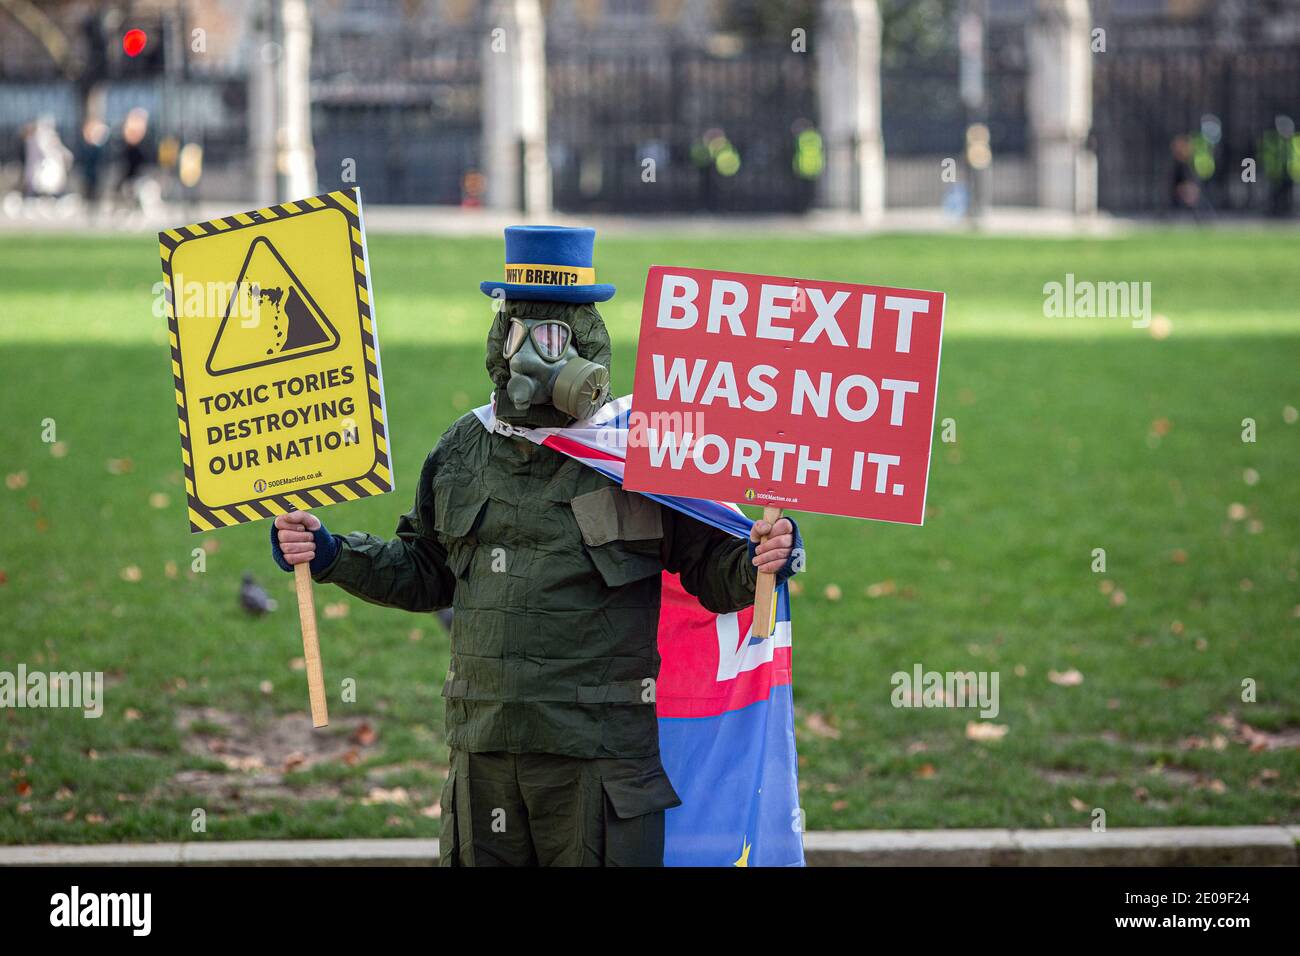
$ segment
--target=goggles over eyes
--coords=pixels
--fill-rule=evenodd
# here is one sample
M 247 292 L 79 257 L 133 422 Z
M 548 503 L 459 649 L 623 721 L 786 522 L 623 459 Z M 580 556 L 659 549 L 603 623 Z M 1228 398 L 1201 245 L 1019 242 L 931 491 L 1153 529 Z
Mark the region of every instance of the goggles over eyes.
M 549 320 L 538 322 L 530 328 L 520 319 L 510 319 L 510 327 L 503 349 L 503 357 L 509 361 L 523 347 L 525 340 L 531 337 L 536 351 L 540 358 L 549 363 L 557 362 L 563 358 L 567 350 L 571 336 L 571 329 L 565 322 L 557 320 Z

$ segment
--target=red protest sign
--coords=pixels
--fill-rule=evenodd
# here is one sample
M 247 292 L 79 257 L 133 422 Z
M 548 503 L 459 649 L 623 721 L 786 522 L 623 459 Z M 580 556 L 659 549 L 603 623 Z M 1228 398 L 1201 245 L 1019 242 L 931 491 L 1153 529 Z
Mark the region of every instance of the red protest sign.
M 659 266 L 650 268 L 644 298 L 624 485 L 629 490 L 760 504 L 809 511 L 918 524 L 923 520 L 937 389 L 944 301 L 944 293 L 844 283 Z

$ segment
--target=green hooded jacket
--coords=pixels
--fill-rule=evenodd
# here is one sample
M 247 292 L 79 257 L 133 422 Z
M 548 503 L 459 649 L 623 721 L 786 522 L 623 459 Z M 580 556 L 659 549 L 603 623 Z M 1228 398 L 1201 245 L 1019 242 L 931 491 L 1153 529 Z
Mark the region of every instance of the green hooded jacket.
M 656 640 L 663 570 L 679 574 L 683 587 L 712 612 L 732 612 L 752 603 L 757 571 L 748 559 L 746 542 L 630 492 L 577 461 L 521 438 L 489 432 L 472 412 L 458 419 L 444 434 L 423 465 L 412 509 L 398 521 L 396 538 L 386 540 L 360 532 L 341 536 L 340 554 L 315 580 L 336 584 L 368 602 L 420 612 L 454 607 L 450 668 L 443 690 L 449 746 L 471 752 L 549 753 L 586 758 L 646 757 L 659 754 L 653 690 L 660 663 Z M 496 318 L 488 340 L 487 367 L 499 390 L 510 375 L 500 350 L 510 316 L 561 317 L 570 323 L 580 356 L 610 366 L 610 338 L 594 306 L 507 301 Z M 569 420 L 550 405 L 530 410 L 529 425 L 563 425 Z

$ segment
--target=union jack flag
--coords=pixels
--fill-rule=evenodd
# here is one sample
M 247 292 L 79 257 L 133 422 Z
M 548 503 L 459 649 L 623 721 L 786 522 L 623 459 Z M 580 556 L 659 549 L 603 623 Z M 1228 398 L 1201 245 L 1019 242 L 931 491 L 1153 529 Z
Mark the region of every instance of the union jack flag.
M 722 615 L 710 613 L 683 589 L 676 575 L 664 572 L 658 640 L 662 662 L 656 693 L 662 761 L 683 805 L 666 813 L 665 865 L 674 866 L 800 866 L 804 864 L 792 696 L 790 599 L 786 584 L 777 589 L 774 626 L 769 638 L 756 638 L 751 633 L 753 608 Z M 474 411 L 486 428 L 519 436 L 577 460 L 622 484 L 632 399 L 630 395 L 604 405 L 592 418 L 565 428 L 521 428 L 497 421 L 489 404 Z M 748 538 L 752 522 L 734 504 L 653 494 L 647 497 L 738 537 Z

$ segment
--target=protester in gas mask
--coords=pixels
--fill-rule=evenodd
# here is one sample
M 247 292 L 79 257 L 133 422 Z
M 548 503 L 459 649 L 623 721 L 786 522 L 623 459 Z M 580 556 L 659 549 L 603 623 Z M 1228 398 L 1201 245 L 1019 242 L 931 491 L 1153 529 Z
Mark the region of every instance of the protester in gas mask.
M 499 300 L 487 343 L 487 369 L 495 387 L 492 428 L 471 412 L 454 423 L 425 461 L 411 510 L 398 521 L 396 538 L 385 540 L 361 532 L 332 536 L 311 513 L 295 512 L 275 519 L 272 552 L 282 568 L 309 561 L 315 581 L 332 583 L 372 603 L 423 613 L 453 606 L 450 667 L 443 688 L 451 769 L 442 794 L 442 865 L 662 865 L 665 810 L 680 803 L 660 763 L 653 690 L 660 663 L 656 645 L 662 571 L 678 573 L 684 588 L 717 614 L 752 604 L 758 570 L 789 578 L 800 536 L 790 519 L 756 523 L 748 544 L 622 487 L 576 460 L 512 434 L 521 427 L 565 426 L 598 410 L 608 397 L 612 346 L 595 304 L 612 298 L 614 286 L 595 284 L 594 230 L 539 226 L 506 229 L 506 282 L 482 282 L 481 290 Z

